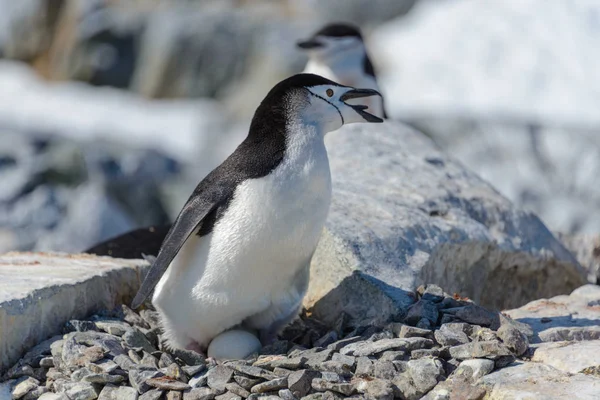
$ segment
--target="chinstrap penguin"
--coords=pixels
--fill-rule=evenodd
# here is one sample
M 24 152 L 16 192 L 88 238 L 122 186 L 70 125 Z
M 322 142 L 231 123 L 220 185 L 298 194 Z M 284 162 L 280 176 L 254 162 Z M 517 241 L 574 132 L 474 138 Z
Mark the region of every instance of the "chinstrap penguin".
M 374 68 L 369 57 L 359 28 L 345 23 L 337 23 L 327 25 L 307 39 L 298 42 L 297 46 L 308 54 L 309 60 L 303 72 L 316 74 L 344 85 L 355 87 L 368 88 L 380 91 L 378 86 Z M 383 98 L 371 98 L 364 104 L 369 106 L 369 112 L 382 118 L 387 118 L 384 107 Z
M 235 327 L 256 331 L 263 345 L 272 342 L 278 332 L 298 315 L 308 284 L 310 261 L 322 231 L 329 207 L 331 195 L 330 169 L 324 139 L 325 133 L 339 129 L 343 124 L 384 121 L 365 111 L 366 105 L 349 105 L 348 100 L 382 96 L 376 90 L 347 87 L 313 74 L 298 74 L 282 81 L 271 89 L 254 114 L 247 137 L 229 157 L 202 180 L 184 206 L 167 235 L 132 305 L 137 309 L 156 285 L 152 301 L 160 316 L 168 346 L 204 352 L 212 339 L 225 330 Z

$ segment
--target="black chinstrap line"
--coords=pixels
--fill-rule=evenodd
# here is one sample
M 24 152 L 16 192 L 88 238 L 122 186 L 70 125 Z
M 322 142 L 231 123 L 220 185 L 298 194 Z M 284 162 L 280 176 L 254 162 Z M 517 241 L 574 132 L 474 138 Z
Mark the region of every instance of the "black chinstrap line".
M 338 107 L 333 104 L 333 103 L 329 101 L 325 98 L 308 90 L 310 94 L 319 98 L 325 101 L 334 107 L 337 111 L 342 121 L 342 125 L 346 124 L 345 123 L 343 116 L 341 112 Z

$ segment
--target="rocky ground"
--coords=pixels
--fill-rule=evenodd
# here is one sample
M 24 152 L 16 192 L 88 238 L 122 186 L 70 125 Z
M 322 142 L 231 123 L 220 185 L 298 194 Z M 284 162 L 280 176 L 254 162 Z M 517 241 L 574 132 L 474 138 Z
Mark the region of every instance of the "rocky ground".
M 353 326 L 346 315 L 342 314 L 332 330 L 305 314 L 282 333 L 279 341 L 246 360 L 216 362 L 192 351 L 169 351 L 163 347 L 156 312 L 149 309 L 142 310 L 139 314 L 124 306 L 112 311 L 98 314 L 85 321 L 71 320 L 64 328 L 64 334 L 53 337 L 36 346 L 5 374 L 4 389 L 9 388 L 14 399 L 70 400 L 183 399 L 187 400 L 256 398 L 309 399 L 327 398 L 420 399 L 433 389 L 439 394 L 431 398 L 457 398 L 450 394 L 459 389 L 462 398 L 480 399 L 486 394 L 486 388 L 470 385 L 484 376 L 513 363 L 516 358 L 528 355 L 530 327 L 498 313 L 479 307 L 469 300 L 446 294 L 436 285 L 418 288 L 415 295 L 419 300 L 397 321 L 381 326 Z

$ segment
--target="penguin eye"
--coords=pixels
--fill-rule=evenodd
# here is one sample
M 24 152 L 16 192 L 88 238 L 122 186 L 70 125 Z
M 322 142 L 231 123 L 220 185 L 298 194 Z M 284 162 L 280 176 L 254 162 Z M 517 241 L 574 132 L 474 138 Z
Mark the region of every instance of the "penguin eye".
M 327 89 L 326 93 L 328 97 L 332 97 L 334 93 L 335 92 L 331 89 Z

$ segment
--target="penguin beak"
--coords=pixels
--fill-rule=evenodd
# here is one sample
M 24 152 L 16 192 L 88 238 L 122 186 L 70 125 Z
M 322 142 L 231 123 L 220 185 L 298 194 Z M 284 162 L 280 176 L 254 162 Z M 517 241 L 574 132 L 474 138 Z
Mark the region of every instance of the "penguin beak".
M 342 102 L 356 111 L 360 115 L 368 122 L 382 123 L 384 120 L 372 114 L 368 113 L 364 110 L 368 109 L 368 106 L 359 104 L 355 105 L 346 103 L 347 100 L 368 97 L 376 95 L 383 97 L 378 91 L 371 89 L 351 89 L 343 94 L 340 98 Z
M 298 47 L 305 50 L 319 48 L 325 46 L 320 42 L 313 38 L 310 39 L 306 40 L 297 42 L 297 47 Z

